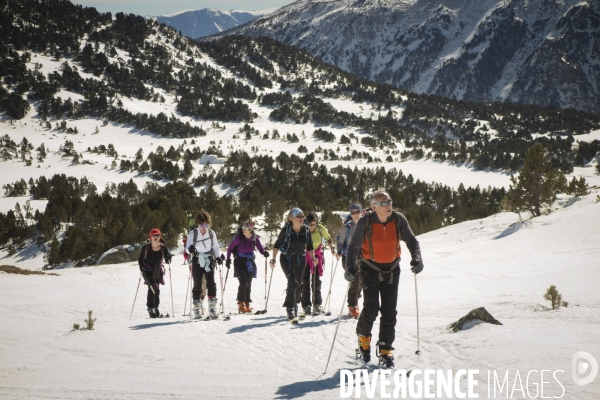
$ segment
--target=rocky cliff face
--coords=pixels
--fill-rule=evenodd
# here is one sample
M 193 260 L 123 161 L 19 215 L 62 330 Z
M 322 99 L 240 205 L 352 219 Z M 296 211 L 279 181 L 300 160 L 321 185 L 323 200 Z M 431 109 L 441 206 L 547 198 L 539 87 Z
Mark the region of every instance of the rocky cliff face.
M 373 0 L 301 0 L 247 24 L 223 33 L 271 37 L 284 43 L 297 45 L 320 58 L 360 77 L 394 85 L 414 92 L 435 94 L 453 98 L 485 102 L 499 100 L 571 108 L 592 112 L 600 112 L 600 2 L 572 0 L 423 0 L 411 1 Z

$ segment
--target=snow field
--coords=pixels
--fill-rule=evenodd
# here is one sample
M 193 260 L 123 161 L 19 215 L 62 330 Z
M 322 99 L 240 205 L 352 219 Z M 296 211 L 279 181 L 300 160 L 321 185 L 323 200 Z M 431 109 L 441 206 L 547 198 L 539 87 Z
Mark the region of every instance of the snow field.
M 175 318 L 149 320 L 145 312 L 145 286 L 140 287 L 132 319 L 128 320 L 139 276 L 136 263 L 56 270 L 61 276 L 26 276 L 1 274 L 0 302 L 8 306 L 0 308 L 0 398 L 186 398 L 197 396 L 216 398 L 289 398 L 326 399 L 339 398 L 339 370 L 358 368 L 352 359 L 356 341 L 354 320 L 342 319 L 327 374 L 322 375 L 339 313 L 346 286 L 338 263 L 332 291 L 331 317 L 309 317 L 294 328 L 286 320 L 282 306 L 286 282 L 279 263 L 274 271 L 267 314 L 261 315 L 233 315 L 229 321 L 189 321 L 183 314 L 188 275 L 178 249 L 172 267 Z M 508 370 L 511 389 L 518 370 L 524 380 L 529 370 L 563 370 L 556 375 L 565 389 L 564 399 L 591 400 L 600 397 L 600 379 L 586 386 L 575 386 L 571 379 L 571 358 L 576 351 L 586 351 L 600 358 L 600 296 L 596 287 L 599 277 L 600 205 L 595 199 L 597 192 L 575 201 L 559 201 L 553 214 L 519 223 L 516 214 L 505 213 L 448 227 L 419 236 L 426 269 L 418 277 L 421 359 L 417 359 L 415 292 L 414 279 L 408 268 L 409 254 L 404 247 L 396 329 L 395 353 L 397 368 L 480 369 L 476 393 L 487 399 L 487 370 L 502 377 Z M 450 334 L 445 327 L 474 308 L 483 306 L 504 325 L 473 324 L 470 329 Z M 253 309 L 264 309 L 264 259 L 257 254 L 258 278 L 253 281 Z M 570 306 L 551 312 L 542 296 L 549 285 L 554 284 Z M 225 309 L 234 314 L 237 283 L 230 272 L 225 292 Z M 41 257 L 15 260 L 2 253 L 3 264 L 15 264 L 23 268 L 40 269 Z M 95 331 L 71 331 L 73 322 L 82 323 L 91 309 L 97 319 Z M 167 267 L 167 285 L 161 287 L 161 311 L 172 313 Z M 327 296 L 333 259 L 326 251 L 326 268 L 323 279 L 323 296 Z M 561 396 L 561 387 L 553 380 L 545 386 L 545 396 Z M 372 331 L 376 340 L 379 325 L 377 320 Z M 521 398 L 519 390 L 514 395 L 495 398 Z

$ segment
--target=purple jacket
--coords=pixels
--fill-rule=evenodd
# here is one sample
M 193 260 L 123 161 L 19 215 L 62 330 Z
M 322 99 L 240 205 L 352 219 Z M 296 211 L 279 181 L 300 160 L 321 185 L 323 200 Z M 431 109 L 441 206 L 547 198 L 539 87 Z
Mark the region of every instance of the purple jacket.
M 236 237 L 230 244 L 228 248 L 227 255 L 227 260 L 231 260 L 231 254 L 234 250 L 238 253 L 242 253 L 249 254 L 254 253 L 255 247 L 258 249 L 259 253 L 264 255 L 264 250 L 261 243 L 259 238 L 254 235 L 253 234 L 253 238 L 248 239 L 242 235 Z

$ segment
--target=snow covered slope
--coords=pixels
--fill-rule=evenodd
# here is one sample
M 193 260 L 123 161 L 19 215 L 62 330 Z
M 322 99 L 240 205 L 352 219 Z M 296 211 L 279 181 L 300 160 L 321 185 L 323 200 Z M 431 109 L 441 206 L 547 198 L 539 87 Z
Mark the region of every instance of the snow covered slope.
M 172 27 L 184 35 L 194 39 L 222 32 L 223 31 L 251 21 L 265 14 L 267 12 L 257 11 L 250 11 L 234 10 L 228 11 L 206 8 L 198 10 L 190 11 L 183 11 L 172 15 L 156 16 L 149 16 L 145 18 L 151 18 Z
M 284 43 L 296 45 L 325 61 L 363 78 L 391 84 L 407 90 L 481 102 L 506 101 L 574 108 L 591 112 L 600 112 L 600 31 L 598 23 L 600 16 L 600 3 L 596 1 L 490 0 L 397 1 L 393 0 L 299 0 L 249 24 L 224 33 L 271 37 Z
M 353 359 L 356 337 L 354 320 L 342 319 L 327 374 L 323 373 L 336 322 L 346 287 L 338 264 L 332 291 L 332 317 L 314 317 L 293 328 L 284 318 L 283 307 L 285 279 L 279 265 L 274 271 L 267 314 L 234 316 L 228 321 L 190 322 L 183 315 L 188 274 L 180 256 L 175 256 L 172 268 L 175 319 L 147 320 L 143 287 L 139 291 L 132 319 L 128 320 L 139 276 L 137 265 L 127 264 L 57 270 L 60 276 L 25 276 L 0 273 L 0 322 L 0 399 L 96 398 L 101 399 L 215 398 L 232 399 L 271 399 L 276 398 L 339 399 L 339 370 L 358 368 Z M 571 359 L 576 351 L 585 351 L 600 359 L 600 293 L 597 286 L 600 279 L 600 203 L 596 202 L 597 191 L 576 201 L 559 200 L 552 214 L 519 223 L 516 215 L 504 213 L 434 231 L 419 237 L 426 268 L 418 277 L 421 358 L 417 360 L 415 285 L 407 264 L 410 258 L 404 247 L 395 343 L 398 368 L 479 369 L 478 397 L 487 400 L 488 370 L 502 378 L 508 371 L 510 392 L 498 393 L 496 399 L 523 398 L 516 376 L 518 370 L 525 388 L 525 374 L 534 369 L 528 385 L 532 397 L 540 380 L 539 370 L 563 371 L 556 375 L 565 390 L 546 372 L 544 395 L 573 400 L 597 400 L 600 396 L 600 378 L 585 386 L 576 386 L 571 379 Z M 504 325 L 477 324 L 458 333 L 449 333 L 446 326 L 474 308 L 483 306 Z M 258 256 L 259 275 L 253 284 L 254 309 L 264 309 L 264 259 Z M 570 307 L 552 311 L 541 295 L 554 283 Z M 35 257 L 14 259 L 1 252 L 2 263 L 37 269 L 40 264 Z M 237 282 L 230 276 L 224 293 L 226 310 L 233 313 Z M 94 331 L 72 331 L 73 323 L 82 323 L 91 309 L 97 319 Z M 161 293 L 161 311 L 171 313 L 169 281 Z M 332 261 L 327 255 L 323 287 L 329 287 Z

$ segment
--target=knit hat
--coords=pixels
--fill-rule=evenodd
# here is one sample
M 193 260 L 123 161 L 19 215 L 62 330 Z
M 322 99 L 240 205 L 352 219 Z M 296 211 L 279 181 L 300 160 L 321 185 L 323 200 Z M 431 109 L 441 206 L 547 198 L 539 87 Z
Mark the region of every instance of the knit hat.
M 298 208 L 295 208 L 291 210 L 291 213 L 293 217 L 296 217 L 301 214 L 304 214 L 302 210 Z
M 244 228 L 253 229 L 255 225 L 253 221 L 249 220 L 247 220 L 242 224 L 242 228 Z
M 362 206 L 359 204 L 355 203 L 351 205 L 349 211 L 352 212 L 353 210 L 357 210 L 362 211 Z

